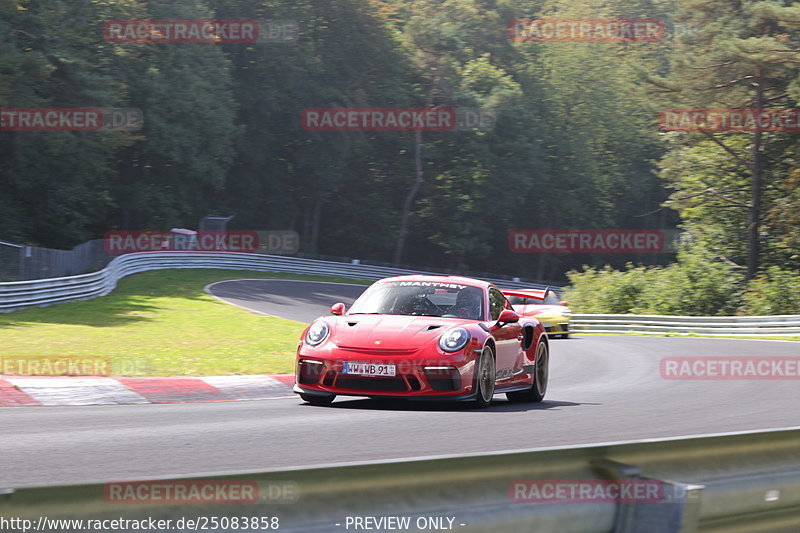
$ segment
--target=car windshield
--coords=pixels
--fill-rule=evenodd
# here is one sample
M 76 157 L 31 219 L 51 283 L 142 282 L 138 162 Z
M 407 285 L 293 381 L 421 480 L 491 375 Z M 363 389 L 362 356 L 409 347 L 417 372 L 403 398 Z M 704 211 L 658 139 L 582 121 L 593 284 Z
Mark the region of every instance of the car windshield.
M 553 292 L 548 292 L 547 296 L 543 299 L 539 299 L 530 297 L 518 296 L 508 296 L 508 299 L 512 306 L 519 305 L 560 305 L 560 302 L 557 296 Z
M 560 303 L 559 299 L 554 293 L 550 292 L 546 297 L 544 303 L 546 305 L 560 305 Z
M 368 289 L 353 305 L 348 314 L 378 314 L 453 317 L 482 320 L 484 305 L 483 290 L 477 287 L 455 283 L 403 281 L 377 283 Z

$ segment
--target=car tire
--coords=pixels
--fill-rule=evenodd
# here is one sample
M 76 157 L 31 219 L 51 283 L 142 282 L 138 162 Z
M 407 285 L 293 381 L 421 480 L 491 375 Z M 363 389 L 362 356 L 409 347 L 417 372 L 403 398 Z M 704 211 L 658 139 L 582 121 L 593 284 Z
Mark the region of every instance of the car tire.
M 331 394 L 313 394 L 299 393 L 302 400 L 312 405 L 325 406 L 330 405 L 333 401 L 337 395 Z
M 476 396 L 474 402 L 474 406 L 478 408 L 486 408 L 490 406 L 494 393 L 496 385 L 496 371 L 495 360 L 493 351 L 489 346 L 485 346 L 476 363 L 475 380 L 475 388 Z
M 540 341 L 537 350 L 537 355 L 534 373 L 534 378 L 531 387 L 525 390 L 510 392 L 506 394 L 508 400 L 512 402 L 541 402 L 544 398 L 546 392 L 549 372 L 549 352 L 548 345 L 544 342 Z

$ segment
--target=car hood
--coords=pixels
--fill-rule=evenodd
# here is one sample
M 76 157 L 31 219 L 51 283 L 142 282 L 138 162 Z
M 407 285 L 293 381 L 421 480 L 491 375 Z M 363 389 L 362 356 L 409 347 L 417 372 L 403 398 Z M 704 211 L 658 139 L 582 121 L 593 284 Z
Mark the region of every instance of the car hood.
M 394 315 L 361 315 L 357 314 L 337 317 L 333 325 L 331 336 L 333 342 L 339 347 L 352 349 L 387 350 L 395 350 L 402 351 L 415 350 L 437 338 L 449 328 L 457 325 L 463 321 L 458 319 L 434 317 L 418 317 Z

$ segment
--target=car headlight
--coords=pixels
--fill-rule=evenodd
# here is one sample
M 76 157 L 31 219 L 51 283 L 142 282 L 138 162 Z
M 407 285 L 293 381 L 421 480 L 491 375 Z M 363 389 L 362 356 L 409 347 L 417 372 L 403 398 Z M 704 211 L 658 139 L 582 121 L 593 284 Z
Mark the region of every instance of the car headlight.
M 439 340 L 439 347 L 444 351 L 450 353 L 458 351 L 464 348 L 471 338 L 469 332 L 463 328 L 455 328 L 442 335 Z
M 305 337 L 305 342 L 311 346 L 315 346 L 323 342 L 329 336 L 330 329 L 326 322 L 322 320 L 320 320 L 311 325 L 307 331 Z

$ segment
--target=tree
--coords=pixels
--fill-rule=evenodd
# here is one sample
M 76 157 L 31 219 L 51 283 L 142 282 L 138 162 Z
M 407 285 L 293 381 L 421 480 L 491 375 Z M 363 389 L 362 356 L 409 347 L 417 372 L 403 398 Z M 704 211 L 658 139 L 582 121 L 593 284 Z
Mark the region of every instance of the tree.
M 217 207 L 224 188 L 228 170 L 233 162 L 233 143 L 239 133 L 239 127 L 235 125 L 236 106 L 231 87 L 230 64 L 219 46 L 213 43 L 127 43 L 114 45 L 114 67 L 119 78 L 128 88 L 128 106 L 143 109 L 145 125 L 133 144 L 118 154 L 117 176 L 112 193 L 118 203 L 118 212 L 113 224 L 118 227 L 142 229 L 161 228 L 176 225 L 191 225 Z M 139 12 L 138 16 L 150 19 L 211 19 L 214 13 L 200 0 L 148 2 L 145 13 Z
M 100 231 L 113 208 L 113 200 L 108 193 L 115 152 L 131 142 L 132 136 L 126 132 L 68 131 L 28 132 L 0 131 L 0 234 L 3 238 L 56 247 L 69 247 L 93 237 Z M 91 2 L 54 1 L 45 3 L 2 0 L 0 10 L 0 107 L 84 107 L 99 108 L 119 106 L 124 103 L 125 94 L 103 52 L 102 22 L 108 18 L 109 9 Z
M 699 108 L 749 108 L 760 110 L 786 106 L 791 103 L 788 90 L 797 79 L 797 65 L 800 59 L 796 30 L 800 29 L 800 6 L 777 1 L 725 0 L 683 0 L 677 20 L 698 30 L 695 34 L 684 39 L 676 50 L 670 76 L 649 78 L 670 107 Z M 691 202 L 692 206 L 699 203 L 712 204 L 723 198 L 729 204 L 725 208 L 736 207 L 747 210 L 746 235 L 747 246 L 746 263 L 747 279 L 752 279 L 757 273 L 760 265 L 762 244 L 765 238 L 761 231 L 766 211 L 770 211 L 771 206 L 764 206 L 766 181 L 775 179 L 776 158 L 781 150 L 774 147 L 785 142 L 785 134 L 756 130 L 749 133 L 716 133 L 707 129 L 688 135 L 688 144 L 701 144 L 704 139 L 712 143 L 737 169 L 730 168 L 728 176 L 711 180 L 704 192 L 695 194 Z M 721 181 L 732 181 L 735 174 L 745 171 L 750 185 L 746 202 L 728 200 L 717 185 Z M 691 188 L 678 181 L 678 195 L 688 201 Z M 746 146 L 736 139 L 744 135 L 748 138 Z M 666 162 L 675 160 L 668 156 Z
M 374 107 L 406 104 L 409 90 L 405 80 L 407 66 L 390 23 L 370 1 L 298 2 L 242 0 L 233 2 L 215 1 L 218 17 L 292 20 L 298 23 L 298 39 L 292 42 L 224 46 L 233 64 L 235 96 L 240 105 L 238 120 L 246 128 L 236 145 L 236 162 L 230 174 L 226 202 L 230 209 L 241 213 L 236 222 L 254 227 L 295 228 L 302 234 L 304 250 L 314 252 L 331 248 L 340 253 L 357 242 L 357 249 L 385 250 L 386 236 L 377 231 L 364 232 L 363 227 L 374 228 L 375 217 L 385 217 L 396 173 L 389 170 L 400 163 L 403 141 L 394 133 L 306 131 L 300 125 L 300 111 L 312 107 Z

